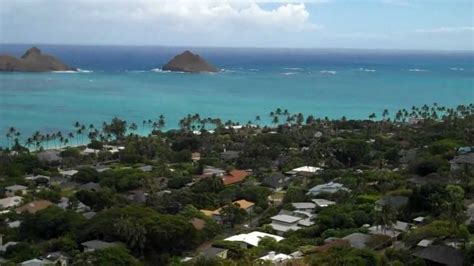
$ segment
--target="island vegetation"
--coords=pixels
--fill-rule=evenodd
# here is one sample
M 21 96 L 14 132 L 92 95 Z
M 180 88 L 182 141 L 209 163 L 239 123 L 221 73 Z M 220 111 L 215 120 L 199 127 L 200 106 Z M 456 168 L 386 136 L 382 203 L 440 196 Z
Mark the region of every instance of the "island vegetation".
M 319 118 L 279 108 L 268 114 L 256 116 L 245 124 L 192 114 L 181 119 L 176 129 L 164 131 L 167 122 L 164 116 L 132 123 L 116 117 L 100 126 L 75 122 L 70 132 L 36 132 L 31 136 L 23 136 L 19 129 L 12 127 L 5 132 L 7 145 L 0 150 L 0 221 L 2 266 L 35 260 L 48 265 L 64 261 L 72 265 L 386 265 L 471 265 L 474 261 L 474 104 L 460 105 L 451 109 L 434 104 L 404 109 L 392 114 L 386 109 L 380 114 L 373 113 L 363 120 Z

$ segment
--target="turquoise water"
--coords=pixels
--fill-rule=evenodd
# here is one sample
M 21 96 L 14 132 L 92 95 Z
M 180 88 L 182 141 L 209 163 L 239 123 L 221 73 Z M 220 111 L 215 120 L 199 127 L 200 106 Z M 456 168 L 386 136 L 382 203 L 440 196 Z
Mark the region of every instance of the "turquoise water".
M 10 125 L 18 128 L 25 137 L 37 130 L 46 133 L 61 130 L 65 132 L 72 131 L 74 121 L 98 125 L 116 116 L 135 122 L 140 126 L 143 119 L 157 119 L 161 113 L 166 117 L 167 128 L 177 127 L 178 120 L 191 112 L 206 117 L 217 117 L 245 123 L 259 115 L 265 120 L 269 112 L 280 107 L 294 113 L 300 112 L 321 117 L 339 118 L 343 116 L 357 119 L 366 118 L 372 111 L 381 114 L 385 108 L 394 113 L 397 109 L 436 102 L 440 105 L 451 106 L 474 103 L 474 53 L 456 53 L 344 50 L 279 50 L 200 48 L 192 49 L 223 70 L 218 74 L 204 74 L 167 73 L 151 70 L 159 67 L 183 48 L 160 47 L 117 47 L 39 46 L 45 52 L 53 54 L 68 64 L 89 71 L 81 73 L 0 73 L 0 129 L 5 132 Z M 19 56 L 26 46 L 21 45 L 1 45 L 0 53 L 12 53 Z

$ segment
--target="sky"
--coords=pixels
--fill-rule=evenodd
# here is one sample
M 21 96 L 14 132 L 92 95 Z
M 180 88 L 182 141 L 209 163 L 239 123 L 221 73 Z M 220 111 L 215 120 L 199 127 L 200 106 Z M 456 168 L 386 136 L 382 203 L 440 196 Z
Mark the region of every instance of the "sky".
M 188 46 L 255 47 L 391 49 L 442 50 L 474 50 L 474 1 L 470 0 L 293 0 L 286 1 L 274 0 L 179 0 L 0 0 L 0 43 L 50 44 L 99 45 L 155 45 Z

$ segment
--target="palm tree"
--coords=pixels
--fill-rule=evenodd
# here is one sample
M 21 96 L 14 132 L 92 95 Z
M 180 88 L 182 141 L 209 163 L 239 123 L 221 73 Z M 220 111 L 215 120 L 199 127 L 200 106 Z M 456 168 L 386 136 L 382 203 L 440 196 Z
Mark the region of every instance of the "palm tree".
M 396 221 L 396 211 L 391 205 L 387 203 L 387 204 L 383 205 L 380 210 L 376 213 L 375 218 L 375 224 L 381 227 L 384 234 L 385 236 L 386 234 L 386 230 L 389 229 L 393 228 L 393 225 Z
M 279 119 L 278 116 L 274 116 L 272 121 L 273 125 L 274 123 L 276 127 L 279 123 Z

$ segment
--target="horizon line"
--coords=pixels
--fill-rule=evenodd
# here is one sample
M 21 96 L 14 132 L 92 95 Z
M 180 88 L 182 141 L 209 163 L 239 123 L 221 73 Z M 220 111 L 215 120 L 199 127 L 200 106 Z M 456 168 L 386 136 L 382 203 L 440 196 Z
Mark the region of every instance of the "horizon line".
M 474 49 L 470 50 L 455 50 L 433 49 L 411 48 L 361 48 L 339 47 L 274 47 L 252 46 L 222 46 L 208 45 L 210 46 L 202 45 L 177 45 L 155 44 L 79 44 L 57 43 L 40 43 L 42 42 L 34 43 L 8 42 L 0 42 L 0 47 L 3 45 L 26 45 L 37 46 L 41 45 L 54 46 L 79 46 L 92 47 L 96 46 L 103 47 L 154 47 L 187 48 L 206 48 L 229 49 L 253 49 L 282 50 L 349 50 L 372 51 L 389 51 L 412 52 L 431 52 L 450 53 L 448 52 L 457 53 L 474 53 Z

